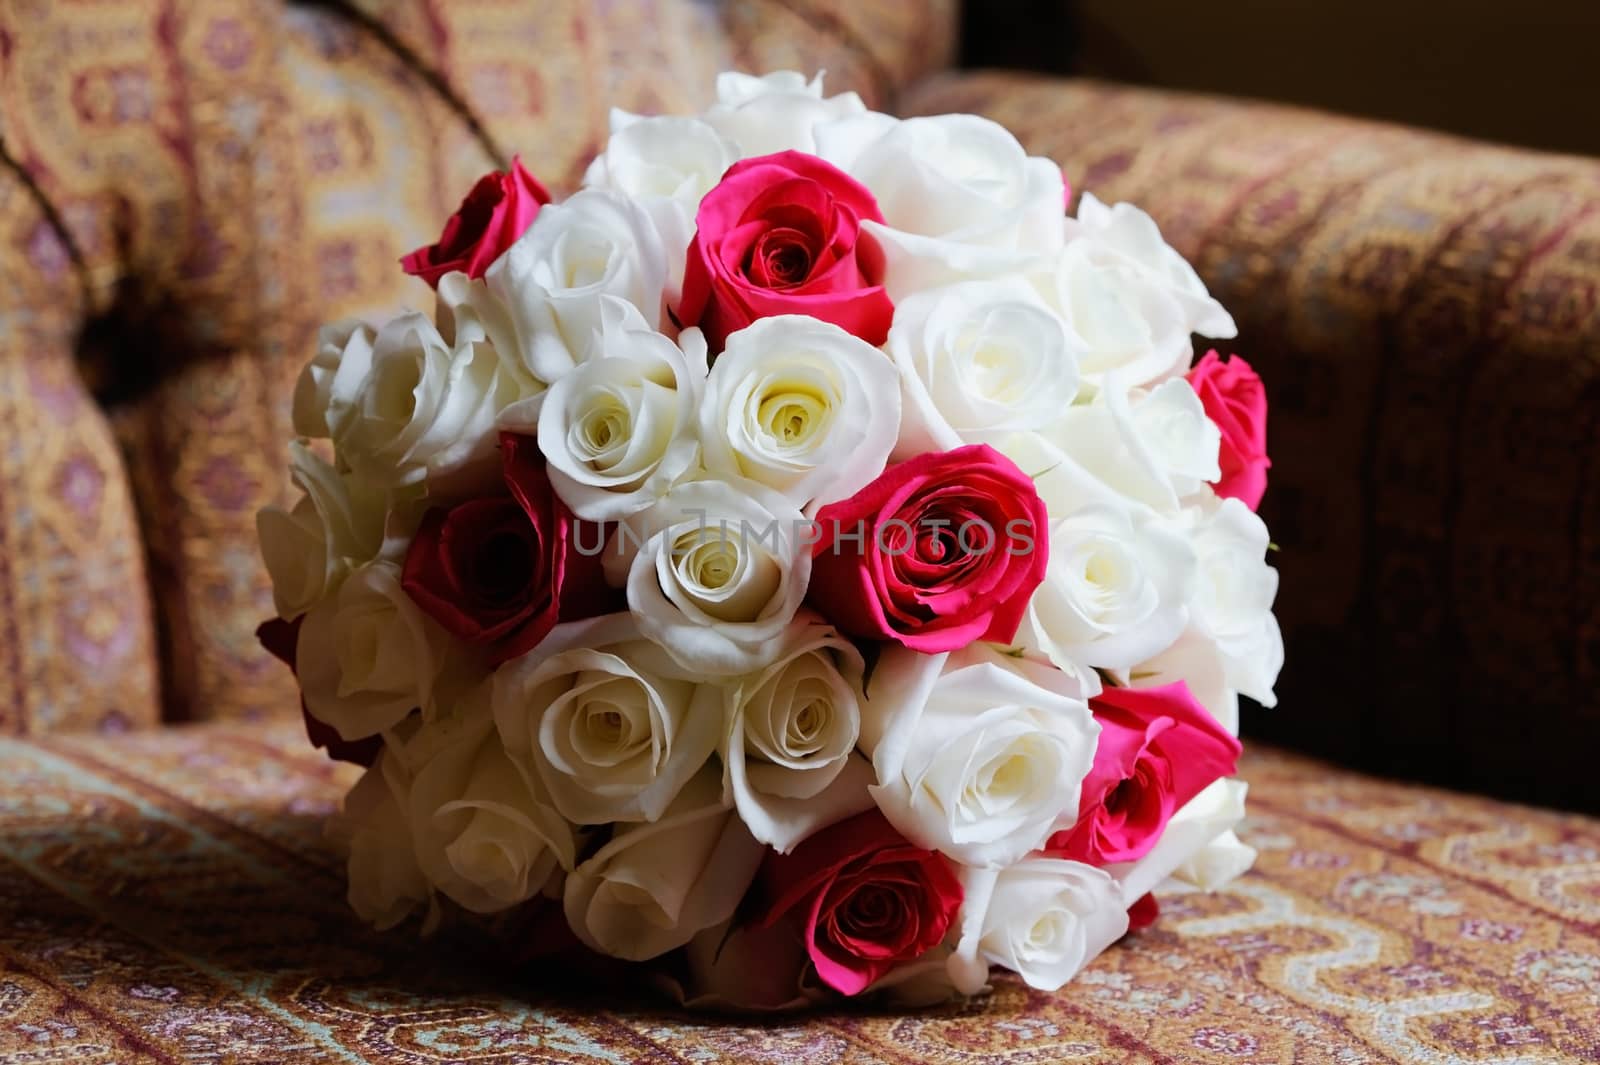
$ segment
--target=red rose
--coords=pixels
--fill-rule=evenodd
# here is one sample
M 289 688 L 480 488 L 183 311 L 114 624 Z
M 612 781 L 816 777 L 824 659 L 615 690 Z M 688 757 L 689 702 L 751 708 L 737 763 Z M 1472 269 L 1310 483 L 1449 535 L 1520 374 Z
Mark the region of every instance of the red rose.
M 1161 687 L 1141 689 L 1107 688 L 1089 704 L 1101 728 L 1094 764 L 1083 782 L 1077 824 L 1052 836 L 1046 848 L 1049 854 L 1098 866 L 1140 859 L 1155 845 L 1171 816 L 1213 782 L 1234 772 L 1241 746 L 1192 695 L 1183 681 Z
M 881 285 L 882 261 L 876 245 L 859 240 L 862 220 L 884 221 L 874 198 L 865 187 L 825 161 L 805 153 L 790 151 L 737 162 L 702 200 L 696 217 L 697 231 L 688 250 L 682 298 L 675 315 L 683 327 L 700 325 L 713 354 L 721 351 L 727 336 L 760 318 L 788 314 L 806 315 L 832 323 L 875 346 L 887 339 L 894 305 Z
M 1007 458 L 986 445 L 972 445 L 941 453 L 929 453 L 890 467 L 853 497 L 825 506 L 816 517 L 822 534 L 816 546 L 807 601 L 842 631 L 858 637 L 892 640 L 914 650 L 934 653 L 962 648 L 976 639 L 1008 643 L 1014 636 L 1032 594 L 1044 578 L 1048 559 L 1047 512 L 1030 479 Z
M 573 517 L 551 487 L 541 454 L 531 439 L 507 433 L 500 438 L 507 494 L 476 498 L 427 512 L 408 550 L 402 572 L 402 587 L 424 612 L 463 641 L 488 647 L 491 661 L 496 664 L 524 654 L 538 644 L 559 621 L 575 620 L 609 611 L 614 597 L 604 584 L 599 544 L 604 543 L 604 532 Z
M 1270 466 L 1266 448 L 1267 398 L 1260 378 L 1245 360 L 1235 355 L 1224 363 L 1214 350 L 1207 353 L 1188 373 L 1188 380 L 1200 398 L 1206 414 L 1221 430 L 1220 468 L 1222 477 L 1215 485 L 1216 495 L 1226 498 L 1238 498 L 1253 510 L 1257 509 L 1267 486 L 1267 470 Z
M 803 841 L 791 854 L 769 854 L 758 877 L 764 904 L 757 923 L 770 927 L 798 908 L 807 950 L 821 980 L 844 995 L 857 995 L 897 966 L 915 959 L 942 942 L 961 905 L 963 894 L 960 882 L 944 857 L 911 844 L 897 833 L 879 810 L 872 810 L 835 825 Z
M 416 250 L 401 258 L 404 271 L 436 287 L 441 277 L 452 271 L 463 271 L 472 279 L 482 278 L 490 266 L 530 227 L 541 206 L 550 202 L 549 192 L 514 158 L 509 172 L 493 171 L 480 179 L 447 223 L 437 243 Z
M 311 715 L 302 699 L 302 713 L 308 740 L 315 747 L 325 749 L 330 758 L 365 767 L 371 766 L 381 749 L 383 741 L 379 734 L 352 741 L 344 740 L 334 728 Z M 296 653 L 302 616 L 290 621 L 274 618 L 262 623 L 256 630 L 257 637 L 263 648 L 295 672 L 296 668 Z
M 1147 892 L 1136 900 L 1128 909 L 1129 924 L 1128 929 L 1129 934 L 1137 932 L 1153 924 L 1159 916 L 1160 910 L 1159 903 L 1153 894 Z

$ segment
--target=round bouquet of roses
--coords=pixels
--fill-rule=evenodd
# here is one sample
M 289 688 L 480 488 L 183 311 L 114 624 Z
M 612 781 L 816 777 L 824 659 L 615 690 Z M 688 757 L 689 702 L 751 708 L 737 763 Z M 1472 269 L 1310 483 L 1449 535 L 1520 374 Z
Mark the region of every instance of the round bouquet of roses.
M 389 927 L 412 914 L 505 914 L 529 954 L 562 948 L 647 964 L 693 1002 L 774 1007 L 888 989 L 924 996 L 981 991 L 994 964 L 1050 990 L 1158 910 L 1151 892 L 1208 889 L 1244 871 L 1254 854 L 1234 836 L 1246 789 L 1234 773 L 1238 695 L 1269 703 L 1282 655 L 1266 529 L 1253 511 L 1265 488 L 1264 393 L 1242 359 L 1194 358 L 1193 335 L 1233 337 L 1235 324 L 1144 212 L 1083 197 L 1073 218 L 1062 172 L 991 121 L 964 114 L 898 120 L 792 73 L 718 78 L 715 103 L 695 118 L 614 114 L 610 140 L 575 194 L 558 204 L 520 163 L 481 179 L 436 242 L 403 262 L 437 291 L 434 313 L 328 326 L 294 396 L 293 508 L 264 510 L 258 524 L 279 615 L 261 635 L 296 670 L 312 740 L 366 767 L 337 822 L 349 849 L 349 901 L 362 918 Z

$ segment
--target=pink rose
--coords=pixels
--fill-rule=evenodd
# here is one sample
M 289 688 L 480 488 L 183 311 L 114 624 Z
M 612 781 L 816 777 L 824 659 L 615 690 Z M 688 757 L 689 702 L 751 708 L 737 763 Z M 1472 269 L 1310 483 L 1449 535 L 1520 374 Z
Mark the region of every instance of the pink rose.
M 1200 398 L 1206 414 L 1221 430 L 1220 468 L 1222 477 L 1215 485 L 1216 495 L 1226 498 L 1238 498 L 1253 510 L 1257 509 L 1267 486 L 1267 470 L 1270 465 L 1266 448 L 1267 398 L 1260 378 L 1245 360 L 1235 354 L 1225 363 L 1214 350 L 1209 352 L 1189 371 L 1188 380 Z
M 1048 516 L 1030 478 L 1008 459 L 986 445 L 972 445 L 945 452 L 928 453 L 890 467 L 855 495 L 824 507 L 816 517 L 822 533 L 816 547 L 807 601 L 842 631 L 857 637 L 891 640 L 917 651 L 932 653 L 960 649 L 975 640 L 1012 641 L 1032 593 L 1043 580 L 1048 560 Z
M 806 839 L 787 856 L 770 852 L 758 876 L 761 905 L 756 922 L 769 928 L 793 911 L 799 915 L 808 954 L 822 982 L 845 995 L 857 995 L 899 965 L 915 959 L 942 942 L 963 902 L 961 883 L 943 856 L 914 846 L 900 836 L 876 808 L 832 826 Z
M 541 206 L 550 202 L 550 194 L 514 156 L 510 172 L 493 171 L 481 178 L 446 224 L 439 241 L 405 255 L 401 261 L 404 271 L 436 287 L 440 279 L 449 272 L 462 271 L 475 280 L 483 277 L 489 267 L 530 227 Z
M 1145 689 L 1108 688 L 1089 702 L 1101 730 L 1093 766 L 1082 784 L 1078 821 L 1072 828 L 1055 834 L 1048 842 L 1047 853 L 1097 866 L 1140 859 L 1154 846 L 1172 815 L 1217 779 L 1233 774 L 1241 746 L 1181 683 Z
M 682 327 L 701 326 L 713 355 L 721 351 L 727 336 L 760 318 L 788 314 L 806 315 L 833 323 L 874 346 L 886 340 L 893 313 L 893 305 L 881 284 L 882 258 L 875 245 L 859 240 L 862 220 L 884 220 L 870 191 L 849 176 L 816 156 L 790 151 L 737 162 L 702 200 L 696 217 L 697 231 L 688 250 L 682 298 L 675 313 Z

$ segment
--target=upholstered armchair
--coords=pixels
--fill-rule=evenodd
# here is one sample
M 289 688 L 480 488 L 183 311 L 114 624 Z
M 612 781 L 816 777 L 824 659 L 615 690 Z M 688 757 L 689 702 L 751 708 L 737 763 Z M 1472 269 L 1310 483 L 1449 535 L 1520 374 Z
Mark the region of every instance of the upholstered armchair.
M 1600 811 L 1600 160 L 1525 153 L 1282 107 L 1012 74 L 954 72 L 954 0 L 607 0 L 117 0 L 0 1 L 0 741 L 0 1062 L 869 1061 L 1600 1061 L 1600 822 L 1504 803 L 1506 798 Z M 372 934 L 344 908 L 341 859 L 319 827 L 352 777 L 305 742 L 291 678 L 253 639 L 273 603 L 254 540 L 256 509 L 282 499 L 290 390 L 321 321 L 378 315 L 428 295 L 395 261 L 429 239 L 475 177 L 515 153 L 554 189 L 571 190 L 605 135 L 608 104 L 644 111 L 695 107 L 717 69 L 826 68 L 829 85 L 897 113 L 968 110 L 995 117 L 1063 166 L 1074 188 L 1145 205 L 1240 321 L 1239 346 L 1269 383 L 1274 467 L 1264 512 L 1276 534 L 1288 655 L 1278 709 L 1247 715 L 1246 732 L 1325 760 L 1256 742 L 1245 760 L 1258 869 L 1222 893 L 1165 898 L 1163 923 L 1127 940 L 1055 997 L 1004 980 L 987 999 L 899 1018 L 853 1012 L 767 1023 L 689 1019 L 642 998 L 525 987 L 465 950 L 418 950 L 414 929 Z M 1503 797 L 1479 798 L 1356 774 L 1349 766 Z

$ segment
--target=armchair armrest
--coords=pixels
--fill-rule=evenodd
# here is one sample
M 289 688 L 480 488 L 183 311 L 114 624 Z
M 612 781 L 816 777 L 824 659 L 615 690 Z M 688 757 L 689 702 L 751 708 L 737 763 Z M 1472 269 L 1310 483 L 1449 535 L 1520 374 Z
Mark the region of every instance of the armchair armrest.
M 1281 547 L 1279 612 L 1289 649 L 1279 710 L 1246 718 L 1251 731 L 1372 769 L 1540 801 L 1600 808 L 1590 762 L 1600 743 L 1600 161 L 1482 145 L 1431 133 L 1272 105 L 1019 75 L 982 73 L 933 78 L 903 101 L 907 112 L 977 111 L 1015 130 L 1030 150 L 1059 161 L 1076 188 L 1146 207 L 1239 321 L 1239 348 L 1262 373 L 1270 394 L 1273 471 L 1263 511 Z

